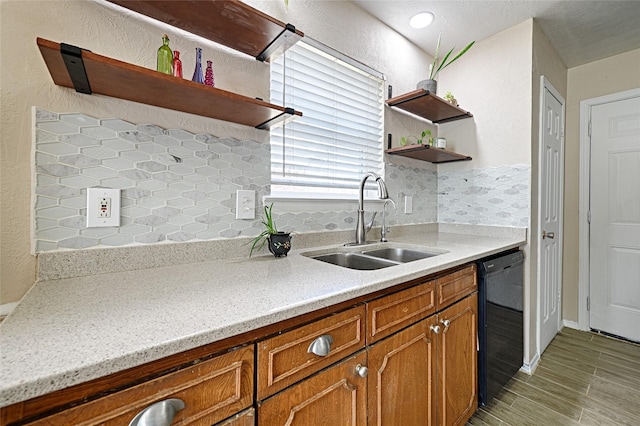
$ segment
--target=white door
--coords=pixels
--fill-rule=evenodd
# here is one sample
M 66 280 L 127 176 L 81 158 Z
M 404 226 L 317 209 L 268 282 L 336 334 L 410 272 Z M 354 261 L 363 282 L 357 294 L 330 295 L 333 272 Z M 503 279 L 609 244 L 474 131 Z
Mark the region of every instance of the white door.
M 590 209 L 591 213 L 590 236 L 590 327 L 640 342 L 640 97 L 627 99 L 593 106 L 591 110 L 591 196 Z
M 539 308 L 539 348 L 542 353 L 560 329 L 561 309 L 560 299 L 562 268 L 562 238 L 564 155 L 564 101 L 561 97 L 546 80 L 542 79 L 542 88 L 543 92 L 541 105 L 542 111 L 541 144 L 539 164 L 540 169 L 539 206 L 539 248 L 538 252 L 539 266 L 538 298 Z

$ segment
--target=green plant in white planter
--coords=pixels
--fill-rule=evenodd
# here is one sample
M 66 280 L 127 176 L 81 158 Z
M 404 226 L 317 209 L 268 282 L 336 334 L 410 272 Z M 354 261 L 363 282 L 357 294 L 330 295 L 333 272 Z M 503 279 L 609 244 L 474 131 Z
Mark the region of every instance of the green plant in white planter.
M 439 59 L 439 52 L 441 40 L 441 35 L 440 33 L 438 40 L 434 57 L 433 63 L 430 65 L 429 78 L 418 83 L 418 89 L 422 88 L 436 94 L 437 90 L 437 83 L 436 78 L 440 71 L 441 71 L 459 58 L 471 48 L 476 41 L 473 41 L 460 51 L 451 59 L 449 59 L 455 47 L 448 52 L 440 62 Z

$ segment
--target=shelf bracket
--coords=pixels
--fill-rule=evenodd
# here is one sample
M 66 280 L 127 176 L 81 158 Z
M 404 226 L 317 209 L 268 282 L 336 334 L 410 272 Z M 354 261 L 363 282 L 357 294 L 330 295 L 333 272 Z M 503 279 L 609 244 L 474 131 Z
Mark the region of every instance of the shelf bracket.
M 262 130 L 269 129 L 273 127 L 286 124 L 296 118 L 296 113 L 294 109 L 286 107 L 284 112 L 272 118 L 255 127 Z
M 82 57 L 82 49 L 75 46 L 64 43 L 60 43 L 60 51 L 64 62 L 76 92 L 87 94 L 92 94 L 91 88 L 87 76 Z
M 277 37 L 255 58 L 262 62 L 264 62 L 273 56 L 281 53 L 297 42 L 301 37 L 296 31 L 295 26 L 291 24 L 286 24 L 285 27 Z

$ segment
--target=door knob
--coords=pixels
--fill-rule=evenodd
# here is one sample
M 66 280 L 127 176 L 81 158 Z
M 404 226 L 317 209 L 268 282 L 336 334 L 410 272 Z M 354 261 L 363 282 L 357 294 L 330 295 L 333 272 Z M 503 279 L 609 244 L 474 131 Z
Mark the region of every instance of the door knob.
M 443 333 L 443 334 L 446 333 L 450 325 L 450 320 L 446 319 L 441 319 L 440 321 L 443 326 L 444 326 Z
M 333 343 L 333 339 L 331 335 L 322 335 L 317 338 L 312 342 L 308 348 L 308 353 L 312 353 L 319 356 L 327 356 L 331 349 L 331 344 Z
M 542 234 L 542 238 L 545 239 L 545 238 L 554 239 L 555 237 L 555 233 L 553 232 L 547 232 L 543 230 Z
M 440 331 L 440 326 L 438 325 L 431 325 L 430 328 L 434 333 L 438 334 Z
M 177 412 L 185 408 L 185 403 L 180 399 L 172 398 L 166 400 L 160 401 L 149 406 L 135 416 L 129 424 L 129 426 L 170 426 Z

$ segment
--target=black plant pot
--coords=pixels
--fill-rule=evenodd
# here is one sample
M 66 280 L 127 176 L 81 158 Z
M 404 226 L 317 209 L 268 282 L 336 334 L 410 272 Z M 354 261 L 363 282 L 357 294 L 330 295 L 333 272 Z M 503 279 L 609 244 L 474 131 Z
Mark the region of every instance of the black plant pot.
M 291 247 L 291 238 L 289 233 L 281 232 L 276 233 L 278 234 L 270 234 L 268 238 L 269 242 L 268 247 L 269 251 L 276 257 L 286 256 L 289 251 Z

